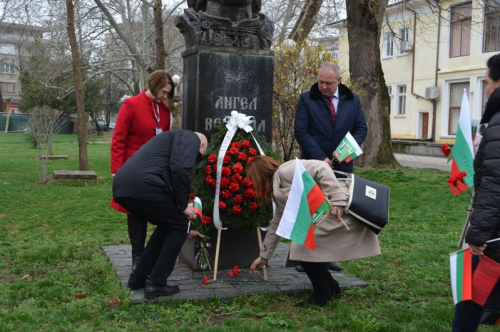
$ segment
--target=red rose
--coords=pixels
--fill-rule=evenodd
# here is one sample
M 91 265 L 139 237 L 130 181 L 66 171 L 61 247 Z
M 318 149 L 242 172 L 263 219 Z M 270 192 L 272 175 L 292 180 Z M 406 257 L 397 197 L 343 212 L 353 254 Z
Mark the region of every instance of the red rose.
M 205 173 L 207 174 L 211 174 L 212 170 L 212 167 L 209 165 L 207 165 L 205 169 Z
M 233 274 L 229 272 L 228 273 L 228 277 L 231 278 L 233 277 Z
M 243 210 L 239 205 L 235 205 L 234 207 L 233 205 L 232 212 L 237 215 L 238 214 L 240 214 Z
M 459 181 L 463 181 L 463 179 L 466 175 L 467 177 L 467 173 L 464 171 L 461 172 L 456 175 L 456 180 Z
M 250 141 L 246 140 L 243 140 L 241 144 L 241 146 L 243 146 L 245 148 L 249 148 L 251 145 Z
M 243 170 L 243 165 L 242 167 L 241 163 L 237 163 L 233 165 L 232 169 L 234 173 L 241 173 Z
M 249 165 L 253 160 L 255 158 L 252 157 L 248 157 L 247 162 Z
M 228 177 L 221 177 L 220 186 L 222 188 L 227 188 L 231 181 L 230 180 Z
M 208 162 L 211 163 L 215 162 L 216 158 L 216 154 L 212 154 L 210 155 L 209 155 L 207 159 L 208 159 Z
M 214 190 L 215 188 L 216 190 L 216 180 L 214 179 L 213 178 L 210 184 Z
M 249 153 L 253 155 L 257 155 L 257 151 L 253 148 L 250 148 L 249 151 Z
M 258 204 L 256 202 L 252 202 L 251 204 L 250 202 L 249 209 L 253 211 L 257 209 L 258 208 Z
M 448 143 L 446 143 L 441 146 L 441 152 L 446 156 L 444 157 L 449 157 L 450 153 L 451 153 L 451 149 L 449 147 Z
M 229 186 L 229 190 L 232 192 L 238 191 L 239 189 L 239 184 L 236 182 L 231 182 Z
M 239 273 L 239 268 L 238 266 L 234 266 L 232 270 L 234 276 L 237 277 Z
M 247 188 L 245 191 L 244 196 L 247 198 L 253 198 L 255 196 L 255 192 L 253 188 Z
M 245 177 L 242 182 L 243 186 L 248 187 L 252 186 L 253 184 L 251 180 L 247 177 Z M 233 177 L 234 179 L 234 176 Z
M 223 176 L 227 176 L 231 175 L 231 169 L 228 167 L 222 167 L 221 173 Z
M 235 195 L 233 199 L 236 204 L 238 205 L 242 203 L 243 201 L 243 196 L 238 194 L 239 195 Z
M 239 152 L 238 148 L 234 147 L 232 147 L 227 151 L 231 154 L 235 154 Z
M 242 143 L 235 141 L 237 142 L 233 142 L 232 145 L 233 147 L 238 148 L 242 146 Z
M 207 285 L 211 280 L 209 277 L 205 277 L 203 281 L 203 285 Z
M 212 179 L 211 175 L 207 175 L 205 180 L 207 184 L 210 184 L 212 180 Z
M 240 174 L 236 174 L 232 176 L 232 180 L 236 182 L 241 182 L 242 178 L 242 176 Z
M 194 197 L 196 196 L 196 193 L 190 193 L 189 199 L 191 200 L 195 198 Z
M 229 163 L 231 159 L 229 158 L 231 157 L 226 154 L 224 157 L 223 162 L 225 164 Z
M 238 155 L 238 159 L 244 161 L 247 159 L 247 155 L 243 152 L 240 152 Z
M 203 216 L 202 219 L 202 224 L 210 224 L 212 220 L 209 216 Z
M 221 192 L 221 196 L 225 199 L 227 199 L 231 197 L 231 192 L 229 190 L 225 190 Z
M 225 202 L 221 201 L 219 201 L 219 208 L 222 210 L 224 210 L 226 207 L 227 206 Z

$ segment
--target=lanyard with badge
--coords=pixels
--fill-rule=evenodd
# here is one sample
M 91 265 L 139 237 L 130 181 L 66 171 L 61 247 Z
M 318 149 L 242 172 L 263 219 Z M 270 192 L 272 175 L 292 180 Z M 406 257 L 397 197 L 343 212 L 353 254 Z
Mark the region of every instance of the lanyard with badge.
M 162 133 L 162 128 L 160 124 L 160 115 L 159 106 L 156 102 L 156 110 L 154 106 L 155 104 L 154 102 L 153 105 L 153 111 L 154 117 L 158 124 L 159 125 L 155 127 L 155 135 L 158 135 Z

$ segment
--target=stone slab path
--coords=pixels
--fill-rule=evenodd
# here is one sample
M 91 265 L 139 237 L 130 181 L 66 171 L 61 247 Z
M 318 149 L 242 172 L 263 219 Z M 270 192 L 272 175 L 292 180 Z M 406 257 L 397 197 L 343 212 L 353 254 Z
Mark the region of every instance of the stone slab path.
M 251 295 L 278 292 L 293 293 L 307 290 L 311 290 L 311 285 L 305 273 L 297 272 L 294 267 L 282 268 L 288 249 L 288 244 L 280 243 L 273 258 L 269 262 L 270 267 L 267 269 L 268 281 L 264 280 L 262 272 L 258 274 L 250 274 L 248 270 L 242 270 L 237 278 L 229 278 L 228 273 L 232 270 L 219 270 L 217 274 L 217 280 L 207 285 L 203 285 L 203 279 L 207 276 L 213 279 L 213 271 L 195 272 L 183 264 L 177 264 L 168 281 L 169 285 L 178 285 L 181 291 L 173 296 L 161 298 L 161 302 L 182 302 L 193 300 L 208 301 L 213 298 L 229 299 L 245 295 Z M 110 259 L 123 286 L 126 287 L 131 270 L 131 246 L 126 245 L 122 246 L 103 246 L 103 251 Z M 369 284 L 341 272 L 332 272 L 332 276 L 339 282 L 341 288 L 354 287 L 366 288 Z M 143 297 L 143 289 L 131 292 L 132 303 L 136 304 L 149 301 Z

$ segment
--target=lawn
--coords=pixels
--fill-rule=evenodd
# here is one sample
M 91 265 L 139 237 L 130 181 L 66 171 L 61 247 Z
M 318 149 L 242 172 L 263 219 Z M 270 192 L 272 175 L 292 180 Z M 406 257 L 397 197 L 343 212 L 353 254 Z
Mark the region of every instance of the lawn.
M 97 173 L 98 179 L 90 182 L 68 181 L 50 181 L 46 184 L 38 184 L 36 150 L 31 147 L 23 134 L 0 134 L 0 331 L 283 331 L 433 331 L 450 331 L 453 312 L 449 273 L 449 253 L 457 251 L 457 244 L 467 212 L 468 203 L 464 197 L 454 197 L 446 186 L 448 173 L 436 170 L 400 169 L 356 170 L 358 175 L 391 186 L 391 208 L 390 223 L 379 235 L 383 255 L 378 257 L 341 263 L 345 272 L 369 283 L 367 289 L 347 289 L 342 299 L 321 307 L 294 308 L 294 304 L 306 298 L 306 293 L 293 296 L 281 294 L 248 296 L 226 301 L 215 299 L 209 303 L 131 305 L 128 290 L 122 287 L 107 257 L 102 254 L 101 246 L 129 244 L 124 216 L 109 208 L 112 180 L 109 169 L 110 145 L 99 138 L 89 138 L 88 153 L 89 168 Z M 69 155 L 69 160 L 49 160 L 48 175 L 54 170 L 78 170 L 78 147 L 76 135 L 57 135 L 54 139 L 54 155 Z M 121 301 L 117 307 L 109 306 L 108 302 L 117 298 Z M 479 331 L 500 331 L 483 325 Z

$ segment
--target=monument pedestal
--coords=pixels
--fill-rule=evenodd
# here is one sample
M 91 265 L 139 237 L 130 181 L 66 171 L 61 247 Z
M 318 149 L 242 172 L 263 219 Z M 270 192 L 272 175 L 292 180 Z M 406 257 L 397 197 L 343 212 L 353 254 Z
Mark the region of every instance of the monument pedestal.
M 221 231 L 218 266 L 218 270 L 231 269 L 235 266 L 245 269 L 249 268 L 254 260 L 259 256 L 260 248 L 256 229 L 246 230 L 229 229 Z M 207 252 L 211 269 L 206 265 L 200 266 L 199 261 L 202 254 L 202 249 L 199 244 L 190 241 L 186 241 L 179 255 L 180 261 L 190 267 L 193 271 L 208 270 L 213 270 L 215 262 L 217 238 L 217 230 L 215 229 L 208 234 L 210 239 L 207 243 Z M 266 232 L 261 231 L 262 238 L 265 237 Z
M 204 133 L 209 137 L 214 131 L 214 124 L 220 122 L 234 110 L 247 115 L 255 117 L 254 130 L 265 137 L 270 143 L 272 133 L 273 91 L 274 56 L 272 51 L 264 50 L 229 48 L 197 45 L 188 49 L 182 54 L 184 58 L 183 107 L 183 128 Z

